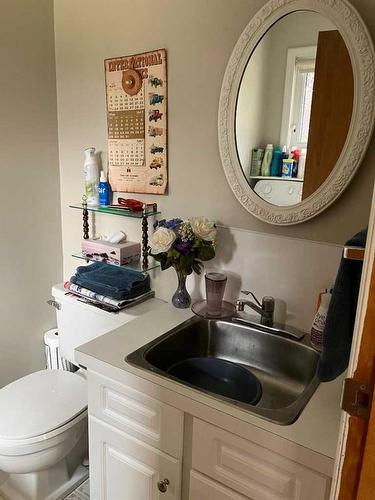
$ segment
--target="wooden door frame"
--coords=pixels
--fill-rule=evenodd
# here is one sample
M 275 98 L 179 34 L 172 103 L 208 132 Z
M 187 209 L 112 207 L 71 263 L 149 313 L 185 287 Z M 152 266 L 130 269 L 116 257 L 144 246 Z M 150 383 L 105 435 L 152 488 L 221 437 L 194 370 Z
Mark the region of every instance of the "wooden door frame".
M 365 447 L 368 427 L 368 421 L 355 417 L 343 412 L 341 419 L 332 490 L 330 500 L 355 500 L 357 496 L 357 489 L 359 482 L 363 456 Z M 353 335 L 353 341 L 347 377 L 354 378 L 373 385 L 373 371 L 362 355 L 361 349 L 362 343 L 371 338 L 371 333 L 366 326 L 366 320 L 368 312 L 368 297 L 374 293 L 374 286 L 375 266 L 374 262 L 375 250 L 375 189 L 374 191 L 368 229 L 367 243 L 364 258 L 362 279 L 359 294 L 356 318 Z M 349 447 L 357 453 L 346 454 L 347 447 Z M 345 488 L 345 497 L 343 492 Z

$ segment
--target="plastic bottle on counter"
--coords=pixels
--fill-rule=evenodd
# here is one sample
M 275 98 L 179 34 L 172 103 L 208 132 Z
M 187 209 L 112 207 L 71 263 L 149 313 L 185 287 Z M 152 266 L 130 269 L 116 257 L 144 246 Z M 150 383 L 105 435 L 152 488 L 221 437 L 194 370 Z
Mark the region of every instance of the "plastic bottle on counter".
M 95 154 L 96 150 L 93 146 L 84 151 L 85 156 L 84 165 L 85 190 L 85 194 L 87 198 L 87 206 L 94 207 L 98 206 L 99 202 L 98 186 L 99 184 L 99 168 L 97 158 Z
M 314 318 L 311 330 L 311 344 L 314 349 L 320 352 L 323 350 L 324 332 L 327 316 L 328 310 L 331 298 L 331 292 L 325 292 L 320 295 L 320 303 L 318 309 Z
M 270 169 L 272 161 L 273 153 L 273 144 L 267 144 L 264 155 L 262 165 L 261 171 L 261 175 L 264 176 L 269 177 L 270 175 Z

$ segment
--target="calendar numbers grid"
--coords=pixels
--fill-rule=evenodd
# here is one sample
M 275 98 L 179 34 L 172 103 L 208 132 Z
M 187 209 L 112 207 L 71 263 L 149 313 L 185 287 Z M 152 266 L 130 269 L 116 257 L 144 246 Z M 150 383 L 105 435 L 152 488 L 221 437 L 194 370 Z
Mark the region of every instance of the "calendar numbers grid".
M 130 96 L 121 90 L 122 91 L 109 91 L 107 99 L 107 106 L 108 112 L 119 111 L 124 111 L 141 110 L 145 108 L 144 99 L 144 90 L 142 85 L 141 90 L 134 96 Z

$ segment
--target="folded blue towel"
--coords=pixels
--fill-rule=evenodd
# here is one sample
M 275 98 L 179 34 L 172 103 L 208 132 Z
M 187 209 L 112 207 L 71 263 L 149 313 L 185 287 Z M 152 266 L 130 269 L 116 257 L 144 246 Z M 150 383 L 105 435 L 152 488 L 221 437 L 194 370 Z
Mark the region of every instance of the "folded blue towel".
M 100 294 L 106 296 L 119 300 L 131 299 L 150 291 L 150 278 L 148 274 L 125 268 L 117 267 L 102 263 L 95 263 L 88 266 L 81 266 L 77 268 L 75 276 L 71 277 L 71 282 Z
M 322 382 L 325 382 L 333 380 L 343 373 L 347 367 L 349 362 L 356 311 L 363 264 L 361 261 L 349 260 L 342 258 L 336 279 L 328 311 L 324 333 L 323 348 L 318 367 L 317 375 Z M 347 242 L 346 246 L 366 247 L 367 229 L 360 232 Z

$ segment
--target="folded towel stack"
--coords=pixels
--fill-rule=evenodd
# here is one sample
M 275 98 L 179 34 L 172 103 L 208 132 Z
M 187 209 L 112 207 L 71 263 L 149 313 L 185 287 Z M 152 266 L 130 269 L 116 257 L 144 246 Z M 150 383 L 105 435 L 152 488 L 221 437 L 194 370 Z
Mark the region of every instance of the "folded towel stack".
M 105 305 L 107 309 L 118 311 L 128 306 L 135 301 L 145 298 L 151 294 L 150 287 L 150 278 L 148 274 L 128 269 L 113 266 L 102 263 L 95 263 L 88 266 L 82 266 L 78 267 L 75 274 L 65 286 L 70 292 L 85 298 L 88 301 Z

